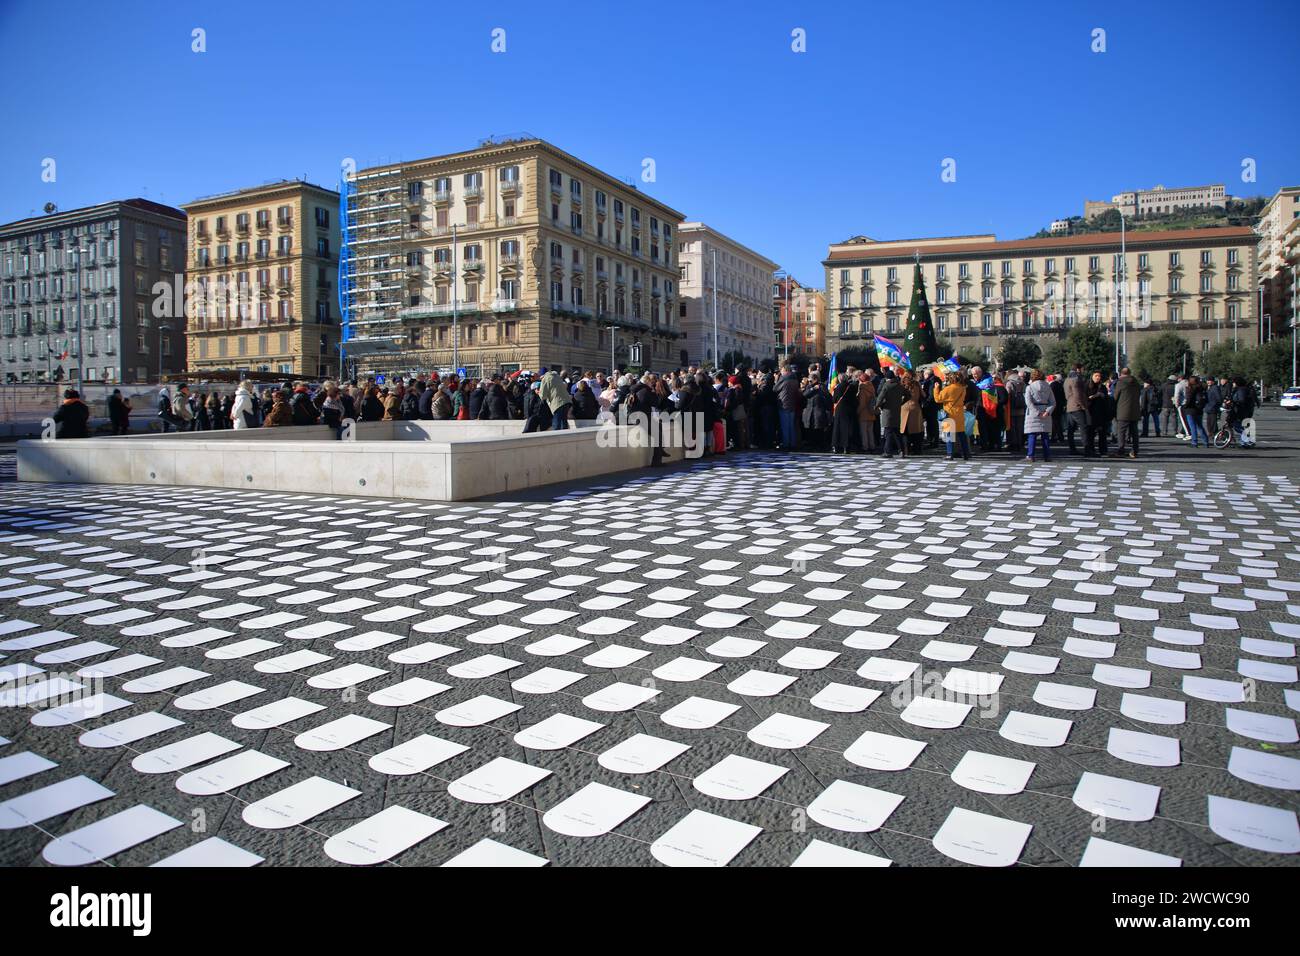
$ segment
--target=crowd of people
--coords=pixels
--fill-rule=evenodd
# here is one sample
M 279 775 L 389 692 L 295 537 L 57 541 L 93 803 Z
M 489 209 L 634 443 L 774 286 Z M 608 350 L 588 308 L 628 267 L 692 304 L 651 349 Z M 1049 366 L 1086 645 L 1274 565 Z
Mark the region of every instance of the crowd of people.
M 345 421 L 452 420 L 518 420 L 524 433 L 590 426 L 639 412 L 648 417 L 673 411 L 699 416 L 707 453 L 752 449 L 795 450 L 907 457 L 942 448 L 948 460 L 998 453 L 1050 460 L 1054 446 L 1075 455 L 1138 457 L 1141 439 L 1166 434 L 1207 447 L 1223 422 L 1229 425 L 1239 446 L 1250 447 L 1241 423 L 1253 415 L 1257 401 L 1253 386 L 1242 379 L 1172 375 L 1164 383 L 1135 377 L 1127 367 L 1109 376 L 1077 366 L 1062 376 L 1027 368 L 994 373 L 949 362 L 914 371 L 905 368 L 825 370 L 817 363 L 804 370 L 785 364 L 771 370 L 740 368 L 728 373 L 693 366 L 662 374 L 550 369 L 495 374 L 479 379 L 433 374 L 389 381 L 295 383 L 261 389 L 245 380 L 232 392 L 194 392 L 185 384 L 159 390 L 156 411 L 163 431 L 320 425 L 341 429 Z M 69 420 L 58 437 L 81 437 L 76 393 L 71 389 L 56 420 Z M 114 435 L 127 433 L 131 406 L 116 390 L 108 405 Z

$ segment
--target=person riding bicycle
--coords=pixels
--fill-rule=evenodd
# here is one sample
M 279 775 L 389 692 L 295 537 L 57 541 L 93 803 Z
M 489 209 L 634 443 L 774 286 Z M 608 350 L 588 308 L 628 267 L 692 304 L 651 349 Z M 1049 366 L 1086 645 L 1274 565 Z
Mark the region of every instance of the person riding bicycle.
M 1256 443 L 1252 440 L 1245 437 L 1243 424 L 1245 420 L 1253 418 L 1255 410 L 1255 390 L 1240 376 L 1234 379 L 1230 395 L 1225 401 L 1224 406 L 1228 413 L 1228 424 L 1241 447 L 1250 447 Z

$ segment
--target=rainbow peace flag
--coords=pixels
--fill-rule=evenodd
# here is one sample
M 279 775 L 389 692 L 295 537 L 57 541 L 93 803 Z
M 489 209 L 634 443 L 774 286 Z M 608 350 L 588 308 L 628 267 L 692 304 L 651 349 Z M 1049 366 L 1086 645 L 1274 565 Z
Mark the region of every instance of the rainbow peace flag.
M 949 358 L 942 361 L 940 364 L 943 369 L 948 372 L 957 372 L 961 370 L 961 366 L 951 358 Z
M 828 370 L 828 381 L 827 385 L 828 389 L 833 392 L 838 376 L 837 365 L 837 354 L 833 354 L 831 357 Z
M 893 366 L 911 369 L 912 365 L 907 355 L 892 341 L 876 333 L 874 341 L 878 361 L 882 369 Z
M 997 396 L 993 377 L 991 375 L 986 377 L 976 385 L 981 390 L 981 398 L 983 407 L 986 414 L 990 416 L 995 416 L 997 412 Z

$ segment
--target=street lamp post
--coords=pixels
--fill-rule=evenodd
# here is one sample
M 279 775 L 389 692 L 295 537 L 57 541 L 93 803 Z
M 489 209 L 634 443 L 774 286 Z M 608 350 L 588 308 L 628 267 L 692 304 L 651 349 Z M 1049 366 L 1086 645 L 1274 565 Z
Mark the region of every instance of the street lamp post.
M 76 253 L 77 263 L 77 309 L 76 322 L 77 344 L 77 388 L 79 392 L 83 390 L 83 377 L 84 373 L 83 362 L 82 333 L 82 262 L 83 254 L 79 237 L 71 249 Z
M 1118 374 L 1120 369 L 1121 337 L 1127 332 L 1126 307 L 1125 285 L 1126 271 L 1126 221 L 1122 209 L 1119 213 L 1121 220 L 1121 249 L 1119 269 L 1120 280 L 1119 299 L 1119 308 L 1116 315 L 1115 368 L 1115 373 Z
M 718 291 L 717 280 L 717 257 L 716 248 L 712 252 L 712 288 L 713 335 L 714 343 L 713 354 L 715 371 L 719 370 L 721 366 L 720 359 L 718 329 L 718 310 L 717 295 Z
M 458 243 L 457 225 L 453 224 L 452 229 L 453 246 L 452 251 L 452 287 L 453 311 L 452 316 L 453 320 L 452 337 L 453 359 L 453 370 L 455 374 L 459 375 L 458 344 Z

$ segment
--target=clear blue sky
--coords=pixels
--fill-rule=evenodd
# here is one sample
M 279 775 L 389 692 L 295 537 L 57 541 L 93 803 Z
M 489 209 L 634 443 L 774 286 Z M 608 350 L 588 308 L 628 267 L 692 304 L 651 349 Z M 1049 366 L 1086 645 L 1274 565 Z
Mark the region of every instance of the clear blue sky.
M 363 165 L 466 149 L 488 134 L 530 131 L 618 177 L 638 177 L 643 157 L 655 159 L 658 179 L 643 190 L 764 253 L 810 284 L 821 285 L 827 244 L 859 233 L 882 238 L 986 232 L 1016 239 L 1121 189 L 1224 182 L 1232 195 L 1262 194 L 1300 181 L 1300 136 L 1295 125 L 1294 2 L 951 3 L 592 2 L 447 5 L 402 0 L 169 2 L 0 0 L 0 60 L 11 83 L 0 109 L 0 222 L 32 215 L 50 200 L 63 209 L 137 195 L 172 204 L 273 179 L 300 176 L 333 187 L 344 156 Z M 191 52 L 191 29 L 206 29 L 207 53 Z M 1257 161 L 1257 183 L 1240 181 L 1245 156 Z M 956 159 L 957 182 L 940 182 L 941 162 Z M 491 30 L 506 30 L 506 53 L 491 52 Z M 41 162 L 57 160 L 57 182 L 41 182 Z M 793 29 L 806 30 L 807 53 L 791 52 Z M 1091 52 L 1093 28 L 1106 30 L 1106 53 Z

